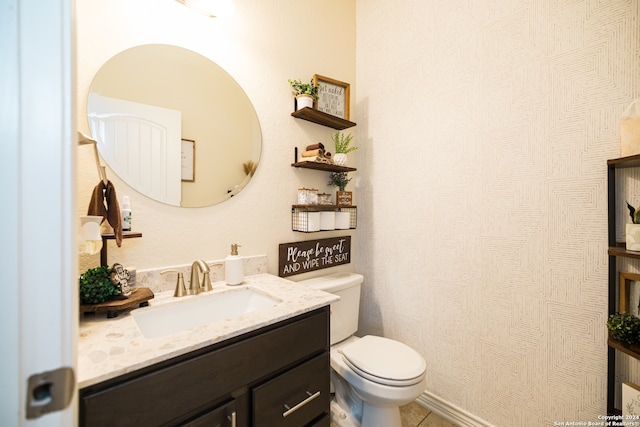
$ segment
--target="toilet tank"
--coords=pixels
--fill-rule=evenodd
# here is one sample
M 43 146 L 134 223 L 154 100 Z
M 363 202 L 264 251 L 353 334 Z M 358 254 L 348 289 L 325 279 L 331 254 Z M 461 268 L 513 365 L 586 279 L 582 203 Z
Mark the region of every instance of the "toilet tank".
M 330 327 L 330 341 L 332 345 L 345 339 L 351 336 L 357 331 L 358 327 L 359 306 L 361 285 L 363 281 L 363 275 L 355 273 L 334 273 L 298 282 L 299 283 L 339 296 L 340 300 L 331 304 Z

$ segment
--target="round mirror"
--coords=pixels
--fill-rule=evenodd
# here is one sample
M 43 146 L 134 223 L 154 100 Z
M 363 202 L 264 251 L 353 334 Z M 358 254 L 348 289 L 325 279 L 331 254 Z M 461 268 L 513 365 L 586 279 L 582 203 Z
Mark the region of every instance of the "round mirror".
M 249 99 L 237 82 L 218 65 L 201 55 L 183 48 L 169 45 L 143 45 L 128 49 L 114 56 L 102 66 L 92 81 L 87 102 L 87 115 L 92 136 L 97 142 L 99 152 L 111 169 L 132 188 L 155 200 L 175 206 L 190 207 L 208 206 L 227 200 L 245 187 L 255 172 L 261 154 L 261 135 L 257 115 Z

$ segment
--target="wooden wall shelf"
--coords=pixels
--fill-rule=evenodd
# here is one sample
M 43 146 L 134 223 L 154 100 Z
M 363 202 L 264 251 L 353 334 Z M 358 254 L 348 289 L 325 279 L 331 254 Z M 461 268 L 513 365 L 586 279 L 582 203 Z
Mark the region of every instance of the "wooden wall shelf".
M 108 266 L 108 262 L 107 258 L 108 254 L 107 245 L 108 240 L 115 240 L 115 236 L 114 233 L 102 233 L 102 239 L 103 243 L 100 255 L 100 260 L 101 266 Z M 122 239 L 139 238 L 143 237 L 141 232 L 125 231 L 123 230 Z
M 337 130 L 341 130 L 356 126 L 356 123 L 307 107 L 300 109 L 290 114 L 294 117 L 332 128 Z
M 355 168 L 344 166 L 340 166 L 332 164 L 316 162 L 308 161 L 306 162 L 298 162 L 290 164 L 292 167 L 301 168 L 333 172 L 350 172 L 358 170 Z

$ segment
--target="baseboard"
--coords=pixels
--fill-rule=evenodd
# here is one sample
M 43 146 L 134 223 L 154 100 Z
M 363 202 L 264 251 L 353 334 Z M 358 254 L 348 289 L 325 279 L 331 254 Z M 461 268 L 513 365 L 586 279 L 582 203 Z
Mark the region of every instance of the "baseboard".
M 426 391 L 415 401 L 419 404 L 459 427 L 494 427 L 493 425 L 466 411 L 458 407 L 427 391 Z

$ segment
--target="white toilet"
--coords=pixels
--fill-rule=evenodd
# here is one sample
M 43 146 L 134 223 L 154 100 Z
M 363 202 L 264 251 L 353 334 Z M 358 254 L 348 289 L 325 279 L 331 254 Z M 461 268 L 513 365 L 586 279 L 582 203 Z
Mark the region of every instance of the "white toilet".
M 335 397 L 331 403 L 331 421 L 339 427 L 401 427 L 399 407 L 414 400 L 424 392 L 426 387 L 426 362 L 417 352 L 405 344 L 386 338 L 371 335 L 360 338 L 352 335 L 357 331 L 360 295 L 363 276 L 355 273 L 336 273 L 298 282 L 314 288 L 340 296 L 341 300 L 331 304 L 330 329 L 331 352 L 330 356 L 332 388 L 335 392 Z

